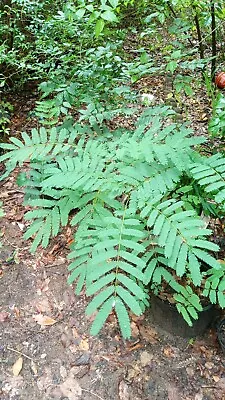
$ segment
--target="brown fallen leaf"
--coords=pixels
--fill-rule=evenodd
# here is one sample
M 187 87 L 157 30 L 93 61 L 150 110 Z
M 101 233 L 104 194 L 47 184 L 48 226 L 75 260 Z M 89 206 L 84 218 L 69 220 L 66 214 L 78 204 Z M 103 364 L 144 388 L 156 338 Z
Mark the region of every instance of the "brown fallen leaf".
M 178 391 L 178 390 L 174 385 L 170 384 L 169 383 L 167 388 L 168 392 L 168 400 L 179 400 L 181 399 L 181 395 Z
M 218 389 L 223 391 L 224 394 L 225 392 L 225 378 L 223 377 L 224 378 L 220 378 L 220 379 L 217 383 L 217 387 Z
M 20 356 L 14 364 L 12 368 L 12 371 L 14 376 L 18 376 L 20 373 L 22 369 L 23 365 L 23 358 L 21 357 Z
M 196 394 L 194 400 L 202 400 L 203 398 L 203 394 L 201 390 L 200 392 Z
M 138 342 L 139 343 L 136 343 L 133 345 L 129 347 L 128 348 L 128 352 L 131 352 L 144 347 L 144 345 Z
M 136 323 L 132 321 L 131 324 L 131 328 L 132 336 L 133 338 L 137 338 L 139 335 L 139 329 Z
M 72 329 L 72 334 L 74 338 L 79 338 L 80 336 L 76 328 L 74 326 Z
M 53 307 L 50 303 L 49 299 L 47 297 L 45 298 L 41 297 L 43 298 L 40 300 L 35 304 L 34 305 L 38 313 L 51 313 L 53 309 Z
M 127 384 L 122 380 L 119 385 L 119 399 L 122 400 L 130 400 L 129 389 Z
M 21 313 L 19 309 L 17 308 L 19 307 L 14 307 L 13 310 L 16 317 L 18 320 L 21 316 Z
M 54 325 L 57 321 L 48 316 L 40 314 L 36 314 L 38 315 L 33 315 L 34 320 L 39 324 L 42 326 L 49 326 Z
M 167 348 L 166 346 L 163 350 L 164 355 L 169 358 L 174 357 L 174 351 L 169 345 Z
M 160 340 L 158 336 L 158 333 L 154 328 L 141 326 L 138 328 L 140 329 L 140 333 L 143 339 L 150 343 L 151 344 L 155 344 L 159 342 Z
M 70 374 L 66 380 L 61 384 L 60 383 L 59 387 L 63 396 L 68 398 L 70 400 L 78 400 L 80 397 L 82 393 L 82 390 L 78 382 L 75 377 L 71 374 Z
M 140 356 L 140 361 L 142 366 L 144 366 L 144 367 L 151 363 L 151 362 L 153 358 L 153 354 L 150 353 L 146 351 L 143 351 Z
M 205 365 L 206 368 L 210 370 L 211 369 L 215 366 L 214 365 L 212 362 L 206 362 Z
M 88 351 L 89 349 L 89 345 L 88 340 L 86 340 L 82 339 L 79 344 L 79 349 L 83 351 Z
M 33 360 L 31 360 L 31 365 L 30 366 L 32 371 L 34 375 L 37 375 L 38 373 L 37 367 Z
M 5 322 L 9 317 L 9 313 L 4 311 L 3 311 L 1 312 L 0 313 L 0 322 Z

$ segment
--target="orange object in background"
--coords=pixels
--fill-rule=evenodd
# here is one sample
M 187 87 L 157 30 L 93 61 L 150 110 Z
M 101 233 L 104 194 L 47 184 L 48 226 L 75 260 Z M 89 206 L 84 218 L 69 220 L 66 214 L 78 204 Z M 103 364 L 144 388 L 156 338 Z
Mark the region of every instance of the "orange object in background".
M 220 89 L 224 89 L 225 87 L 225 72 L 221 72 L 217 74 L 215 79 L 215 83 L 218 88 Z

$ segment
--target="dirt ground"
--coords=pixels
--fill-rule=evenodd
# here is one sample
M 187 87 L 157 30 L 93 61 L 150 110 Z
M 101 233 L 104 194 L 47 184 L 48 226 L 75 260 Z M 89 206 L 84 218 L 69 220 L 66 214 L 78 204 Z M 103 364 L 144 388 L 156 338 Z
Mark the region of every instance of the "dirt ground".
M 129 342 L 122 340 L 113 315 L 109 320 L 99 337 L 90 337 L 89 332 L 91 320 L 85 317 L 86 296 L 75 297 L 72 287 L 67 286 L 67 262 L 66 255 L 68 251 L 67 239 L 71 233 L 67 228 L 58 238 L 53 240 L 48 250 L 39 250 L 35 256 L 29 253 L 29 242 L 24 241 L 22 237 L 26 223 L 23 218 L 25 209 L 22 205 L 23 191 L 15 186 L 15 175 L 5 181 L 0 188 L 0 198 L 3 202 L 5 215 L 0 224 L 1 234 L 0 264 L 1 268 L 0 291 L 1 307 L 0 311 L 1 393 L 1 400 L 157 400 L 225 400 L 225 360 L 217 342 L 215 330 L 211 329 L 202 337 L 190 340 L 170 335 L 154 325 L 150 310 L 141 318 L 132 318 L 132 338 Z

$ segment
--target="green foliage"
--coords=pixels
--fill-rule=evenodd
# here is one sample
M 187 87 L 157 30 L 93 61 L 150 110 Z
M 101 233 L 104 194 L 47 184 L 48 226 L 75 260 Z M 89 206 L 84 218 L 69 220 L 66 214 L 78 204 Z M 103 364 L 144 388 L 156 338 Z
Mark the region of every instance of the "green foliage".
M 25 203 L 32 208 L 24 217 L 31 222 L 24 238 L 33 238 L 32 251 L 36 251 L 39 245 L 46 247 L 51 239 L 59 233 L 61 227 L 69 223 L 76 227 L 72 246 L 68 258 L 70 259 L 68 284 L 76 283 L 76 294 L 86 289 L 86 294 L 92 297 L 86 311 L 88 315 L 97 313 L 91 329 L 91 334 L 98 334 L 111 312 L 115 312 L 123 336 L 127 338 L 131 336 L 129 317 L 129 311 L 140 316 L 148 304 L 148 288 L 161 288 L 165 282 L 171 287 L 178 310 L 189 324 L 198 317 L 201 306 L 198 294 L 205 281 L 204 294 L 223 307 L 223 290 L 224 270 L 212 254 L 218 251 L 218 246 L 209 241 L 210 230 L 204 226 L 204 222 L 196 212 L 188 197 L 183 202 L 179 197 L 176 189 L 190 178 L 197 185 L 203 198 L 216 199 L 221 213 L 224 209 L 225 197 L 221 191 L 225 165 L 225 161 L 221 155 L 207 159 L 196 152 L 193 147 L 205 140 L 199 137 L 192 137 L 190 128 L 164 122 L 172 113 L 168 107 L 147 108 L 138 120 L 135 131 L 117 129 L 112 133 L 104 125 L 99 134 L 86 125 L 68 120 L 60 127 L 33 129 L 31 137 L 23 132 L 21 140 L 11 137 L 11 143 L 1 145 L 6 152 L 0 159 L 6 166 L 6 177 L 15 167 L 22 166 L 24 162 L 30 161 L 30 171 L 18 175 L 18 183 L 26 187 Z M 217 185 L 211 181 L 221 174 Z M 183 279 L 187 284 L 180 284 Z
M 219 93 L 213 102 L 213 112 L 212 117 L 209 123 L 208 129 L 210 134 L 214 137 L 221 137 L 223 138 L 225 134 L 225 98 L 223 94 Z
M 13 107 L 10 103 L 5 101 L 1 101 L 0 104 L 0 140 L 2 141 L 4 138 L 4 136 L 9 134 L 9 129 L 10 115 L 11 111 L 12 113 Z
M 224 269 L 213 256 L 219 248 L 209 240 L 211 231 L 205 227 L 201 214 L 225 215 L 225 161 L 221 154 L 208 158 L 200 155 L 194 148 L 205 140 L 194 136 L 186 125 L 179 126 L 169 120 L 174 111 L 165 106 L 146 109 L 139 119 L 134 130 L 119 129 L 111 130 L 105 122 L 120 114 L 133 115 L 138 97 L 131 84 L 150 74 L 172 74 L 172 96 L 193 95 L 193 71 L 202 71 L 210 59 L 197 57 L 199 34 L 197 26 L 205 33 L 206 44 L 210 44 L 209 23 L 210 11 L 206 2 L 156 0 L 150 3 L 145 0 L 132 1 L 111 0 L 71 2 L 44 0 L 38 2 L 18 0 L 10 2 L 4 0 L 0 6 L 0 40 L 1 89 L 30 81 L 39 85 L 40 97 L 36 104 L 34 114 L 42 126 L 29 134 L 22 132 L 21 138 L 13 137 L 1 147 L 4 153 L 0 159 L 7 166 L 1 180 L 16 168 L 23 168 L 24 163 L 30 162 L 29 171 L 20 173 L 16 182 L 26 188 L 25 203 L 30 209 L 24 218 L 31 223 L 23 237 L 33 239 L 31 251 L 35 252 L 40 245 L 45 248 L 67 223 L 75 227 L 74 241 L 71 247 L 68 284 L 76 283 L 76 294 L 86 289 L 86 294 L 93 297 L 86 310 L 88 315 L 97 313 L 90 332 L 97 335 L 112 311 L 116 314 L 123 337 L 131 337 L 129 311 L 140 315 L 148 304 L 148 290 L 160 290 L 166 284 L 171 288 L 178 310 L 190 326 L 201 310 L 200 296 L 204 285 L 203 295 L 224 308 Z M 221 94 L 214 106 L 214 114 L 209 128 L 214 135 L 223 135 L 223 98 Z M 0 121 L 1 130 L 7 133 L 9 107 L 2 104 L 3 112 Z M 216 3 L 216 22 L 224 17 L 222 5 Z M 165 22 L 168 29 L 167 44 L 164 37 Z M 129 48 L 130 39 L 136 43 Z M 158 50 L 162 56 L 159 63 Z
M 225 169 L 225 162 L 223 156 L 219 153 L 208 158 L 204 159 L 197 163 L 191 166 L 191 173 L 193 177 L 198 183 L 199 185 L 203 187 L 204 191 L 212 197 L 218 205 L 218 208 L 221 208 L 224 212 L 225 188 L 225 181 L 224 177 Z
M 221 263 L 221 269 L 215 271 L 214 269 L 210 270 L 208 274 L 208 278 L 206 279 L 204 291 L 203 290 L 203 295 L 209 297 L 210 300 L 212 304 L 219 304 L 223 309 L 225 306 L 225 288 L 224 267 L 224 263 Z

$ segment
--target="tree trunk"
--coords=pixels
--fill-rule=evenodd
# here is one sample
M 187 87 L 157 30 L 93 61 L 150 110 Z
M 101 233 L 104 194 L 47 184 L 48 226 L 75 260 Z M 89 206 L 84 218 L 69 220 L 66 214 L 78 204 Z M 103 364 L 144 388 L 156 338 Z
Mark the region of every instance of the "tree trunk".
M 211 42 L 212 48 L 211 46 L 212 51 L 211 52 L 212 56 L 211 69 L 211 76 L 213 82 L 215 80 L 216 62 L 216 56 L 217 52 L 216 45 L 216 30 L 215 11 L 215 7 L 214 0 L 211 0 L 210 4 L 211 10 Z

